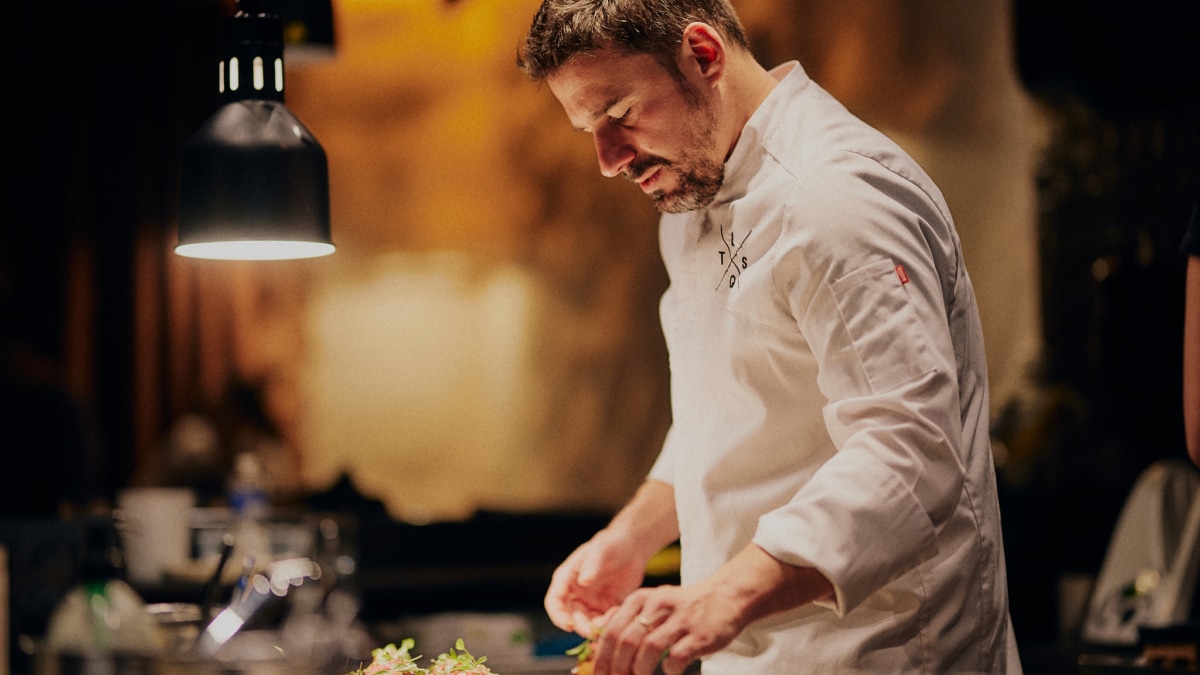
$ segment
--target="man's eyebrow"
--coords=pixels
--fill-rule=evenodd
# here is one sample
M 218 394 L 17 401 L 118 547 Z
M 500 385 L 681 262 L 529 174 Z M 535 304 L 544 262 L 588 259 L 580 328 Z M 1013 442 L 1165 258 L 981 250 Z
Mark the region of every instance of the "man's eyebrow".
M 587 121 L 589 124 L 607 114 L 610 109 L 626 97 L 623 95 L 614 95 L 601 104 L 598 108 L 590 113 Z M 579 126 L 574 126 L 577 131 L 587 131 L 589 127 Z
M 608 113 L 608 111 L 625 97 L 622 95 L 614 95 L 602 104 L 601 107 L 594 111 L 591 115 L 591 119 L 596 119 Z

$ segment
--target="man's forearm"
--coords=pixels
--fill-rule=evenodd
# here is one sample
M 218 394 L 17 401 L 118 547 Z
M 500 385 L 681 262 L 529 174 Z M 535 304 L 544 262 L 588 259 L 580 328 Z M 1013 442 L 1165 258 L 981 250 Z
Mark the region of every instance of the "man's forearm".
M 737 607 L 744 625 L 772 614 L 814 602 L 830 600 L 834 597 L 834 586 L 819 572 L 812 568 L 796 566 L 781 562 L 756 545 L 751 544 L 715 572 L 705 583 Z
M 621 537 L 630 542 L 642 542 L 647 558 L 679 538 L 679 528 L 675 507 L 673 486 L 660 481 L 651 479 L 642 484 L 628 504 L 617 514 L 606 528 L 609 534 Z

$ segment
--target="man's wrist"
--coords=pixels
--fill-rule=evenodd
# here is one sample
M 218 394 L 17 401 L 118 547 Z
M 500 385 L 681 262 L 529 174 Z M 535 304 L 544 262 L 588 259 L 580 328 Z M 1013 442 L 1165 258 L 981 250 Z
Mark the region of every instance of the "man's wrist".
M 733 605 L 742 619 L 743 625 L 773 614 L 814 602 L 827 601 L 833 597 L 834 591 L 832 584 L 819 572 L 812 568 L 794 566 L 780 561 L 756 545 L 751 544 L 727 563 L 709 579 L 709 583 Z

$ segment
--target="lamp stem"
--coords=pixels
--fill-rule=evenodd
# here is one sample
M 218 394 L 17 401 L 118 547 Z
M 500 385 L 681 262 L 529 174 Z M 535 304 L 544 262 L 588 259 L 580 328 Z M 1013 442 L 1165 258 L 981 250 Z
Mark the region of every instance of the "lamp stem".
M 262 0 L 239 0 L 239 10 L 233 16 L 225 18 L 222 23 L 222 49 L 220 85 L 223 102 L 227 103 L 250 99 L 284 101 L 283 22 L 282 17 L 266 12 L 266 3 Z

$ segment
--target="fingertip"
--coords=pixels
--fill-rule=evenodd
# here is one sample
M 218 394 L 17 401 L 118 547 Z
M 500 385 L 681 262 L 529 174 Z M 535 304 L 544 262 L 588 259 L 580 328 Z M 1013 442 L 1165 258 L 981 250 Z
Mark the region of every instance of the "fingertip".
M 574 620 L 571 621 L 571 631 L 585 638 L 589 637 L 592 630 L 592 625 L 585 617 L 577 615 Z
M 673 654 L 669 648 L 664 654 L 660 664 L 662 672 L 666 675 L 680 675 L 686 672 L 688 667 L 692 665 L 693 659 L 685 657 L 683 658 Z
M 546 611 L 547 616 L 554 625 L 564 630 L 570 631 L 573 630 L 574 621 L 570 613 L 564 609 L 557 607 L 553 607 L 547 606 Z

